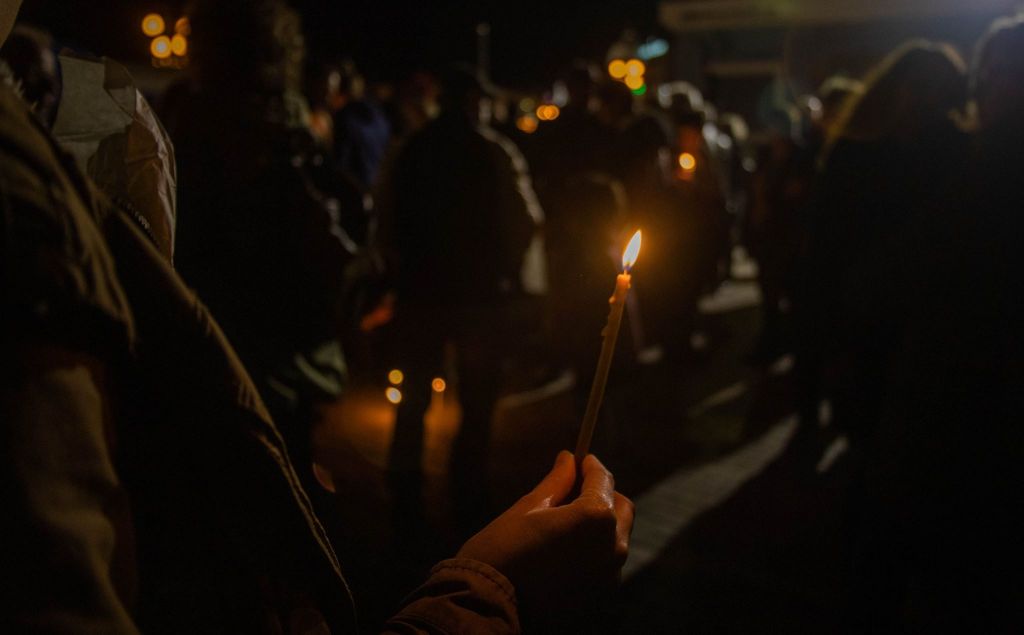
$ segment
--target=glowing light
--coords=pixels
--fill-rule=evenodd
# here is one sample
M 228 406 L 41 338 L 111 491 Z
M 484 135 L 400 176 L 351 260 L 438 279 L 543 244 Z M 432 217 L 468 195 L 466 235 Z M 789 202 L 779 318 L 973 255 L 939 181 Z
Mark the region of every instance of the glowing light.
M 186 37 L 180 34 L 176 34 L 171 38 L 170 45 L 173 54 L 180 57 L 186 56 L 188 49 L 188 42 Z
M 388 401 L 393 404 L 397 404 L 401 403 L 402 399 L 402 394 L 399 388 L 391 387 L 386 390 L 385 395 Z
M 538 107 L 536 113 L 537 119 L 544 121 L 554 121 L 560 114 L 560 109 L 556 106 L 552 104 L 546 104 Z
M 519 130 L 527 134 L 532 134 L 537 130 L 538 126 L 537 119 L 532 116 L 525 115 L 518 118 L 516 122 L 516 125 Z
M 628 71 L 626 62 L 620 59 L 616 59 L 611 61 L 608 66 L 608 70 L 609 74 L 612 78 L 621 80 L 626 77 Z
M 536 106 L 535 100 L 531 98 L 523 98 L 519 103 L 520 110 L 524 113 L 529 113 L 533 112 Z
M 637 59 L 630 59 L 626 64 L 626 75 L 629 77 L 642 77 L 646 71 L 646 67 L 644 63 Z
M 175 32 L 183 36 L 187 36 L 191 35 L 191 28 L 189 19 L 186 17 L 182 17 L 176 21 L 175 26 Z
M 628 272 L 634 265 L 638 258 L 641 247 L 642 239 L 642 233 L 639 229 L 633 236 L 623 254 L 623 269 Z
M 172 55 L 171 44 L 171 40 L 166 36 L 158 36 L 151 43 L 150 49 L 153 56 L 158 59 L 166 59 Z
M 645 85 L 645 79 L 641 76 L 634 76 L 630 75 L 625 78 L 625 83 L 628 88 L 632 90 L 638 90 Z
M 696 167 L 697 162 L 695 156 L 688 152 L 682 152 L 678 158 L 679 167 L 686 171 L 693 171 Z
M 669 44 L 667 40 L 658 38 L 640 45 L 637 52 L 639 58 L 646 60 L 650 60 L 667 54 L 669 50 Z
M 630 90 L 634 95 L 641 96 L 647 93 L 647 85 L 643 84 L 638 88 Z
M 440 378 L 434 378 L 431 385 L 434 392 L 440 393 L 446 391 L 446 383 L 444 379 Z
M 155 37 L 164 33 L 166 26 L 164 19 L 159 14 L 148 14 L 143 19 L 141 27 L 144 34 L 151 37 Z
M 388 372 L 388 378 L 390 382 L 394 385 L 401 385 L 404 380 L 404 374 L 401 370 L 395 369 Z

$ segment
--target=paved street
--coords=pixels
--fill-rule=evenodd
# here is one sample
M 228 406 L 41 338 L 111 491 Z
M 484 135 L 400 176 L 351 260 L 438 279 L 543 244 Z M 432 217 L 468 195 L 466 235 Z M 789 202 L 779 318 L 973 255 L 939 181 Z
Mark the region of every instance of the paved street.
M 682 364 L 652 363 L 611 377 L 606 403 L 609 415 L 595 439 L 594 450 L 616 474 L 618 487 L 638 504 L 633 546 L 618 607 L 610 607 L 602 631 L 618 633 L 834 630 L 842 617 L 842 496 L 844 483 L 842 439 L 830 439 L 827 430 L 799 431 L 792 409 L 791 359 L 782 358 L 769 368 L 756 368 L 742 361 L 752 348 L 758 325 L 758 293 L 753 282 L 731 282 L 701 302 L 703 328 L 709 345 L 706 356 Z M 322 463 L 337 487 L 338 535 L 343 563 L 355 587 L 367 590 L 360 599 L 369 620 L 388 611 L 388 600 L 420 579 L 432 560 L 450 555 L 456 544 L 444 482 L 445 459 L 460 418 L 455 394 L 438 394 L 426 421 L 427 513 L 432 531 L 418 544 L 398 544 L 382 473 L 395 410 L 384 398 L 384 383 L 357 387 L 352 397 L 332 410 L 316 436 Z M 571 375 L 564 374 L 539 387 L 503 398 L 496 413 L 489 484 L 495 512 L 518 498 L 547 471 L 557 450 L 573 447 L 578 424 L 573 408 Z

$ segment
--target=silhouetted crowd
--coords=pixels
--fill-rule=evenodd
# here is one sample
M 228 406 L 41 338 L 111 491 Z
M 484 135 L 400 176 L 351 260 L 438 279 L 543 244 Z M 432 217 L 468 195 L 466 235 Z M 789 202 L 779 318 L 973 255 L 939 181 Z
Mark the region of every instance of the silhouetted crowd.
M 716 340 L 697 307 L 752 258 L 761 292 L 760 336 L 745 361 L 763 368 L 790 354 L 802 440 L 839 432 L 848 438 L 854 481 L 847 500 L 851 630 L 1002 630 L 1023 617 L 1014 508 L 1022 498 L 1021 250 L 1022 197 L 1016 174 L 1024 158 L 1024 20 L 995 22 L 968 64 L 947 44 L 913 40 L 890 54 L 864 78 L 832 77 L 815 93 L 765 106 L 756 135 L 741 115 L 719 112 L 688 82 L 664 83 L 641 96 L 582 61 L 567 66 L 552 93 L 539 101 L 494 85 L 478 68 L 460 63 L 392 85 L 369 85 L 352 61 L 307 60 L 300 17 L 281 0 L 234 3 L 198 0 L 189 13 L 191 71 L 150 105 L 123 68 L 109 60 L 60 52 L 43 31 L 18 25 L 0 50 L 0 204 L 3 210 L 3 559 L 9 584 L 0 611 L 3 632 L 394 632 L 576 632 L 614 590 L 628 545 L 633 509 L 595 457 L 578 466 L 564 453 L 536 489 L 494 520 L 486 482 L 494 408 L 514 369 L 537 384 L 570 370 L 582 415 L 625 238 L 643 227 L 644 243 L 615 364 L 697 369 Z M 405 374 L 386 466 L 397 538 L 414 558 L 428 522 L 424 496 L 424 424 L 434 376 L 457 385 L 462 417 L 446 469 L 461 548 L 404 601 L 385 625 L 358 620 L 332 541 L 340 533 L 328 482 L 314 470 L 313 434 L 328 405 L 345 399 L 353 377 L 382 376 L 391 367 Z M 19 3 L 2 1 L 0 35 L 6 35 Z M 533 110 L 544 102 L 556 115 L 538 125 Z

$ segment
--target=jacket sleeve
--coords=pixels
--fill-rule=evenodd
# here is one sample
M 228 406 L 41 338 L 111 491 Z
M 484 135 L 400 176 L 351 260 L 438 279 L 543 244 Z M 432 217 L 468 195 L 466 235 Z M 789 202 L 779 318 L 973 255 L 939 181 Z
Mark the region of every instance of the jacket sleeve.
M 118 556 L 130 551 L 130 531 L 121 531 L 126 502 L 109 455 L 105 421 L 108 404 L 102 386 L 102 367 L 93 357 L 45 345 L 21 346 L 17 353 L 5 352 L 4 379 L 0 388 L 0 478 L 4 492 L 4 513 L 0 522 L 0 555 L 5 581 L 0 610 L 0 632 L 64 634 L 90 633 L 128 634 L 137 632 L 121 599 L 132 583 L 131 566 Z
M 443 561 L 434 567 L 428 580 L 407 599 L 401 611 L 386 623 L 384 632 L 389 635 L 430 634 L 434 635 L 477 634 L 519 634 L 520 627 L 514 590 L 510 582 L 495 569 L 479 561 L 464 559 L 452 559 Z

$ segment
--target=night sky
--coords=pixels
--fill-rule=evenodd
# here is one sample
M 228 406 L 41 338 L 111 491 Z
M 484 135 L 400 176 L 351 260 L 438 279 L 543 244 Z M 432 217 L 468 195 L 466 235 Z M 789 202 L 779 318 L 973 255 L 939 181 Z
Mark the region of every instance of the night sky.
M 379 0 L 375 1 L 293 0 L 303 13 L 311 51 L 316 59 L 351 55 L 372 79 L 398 79 L 416 70 L 433 70 L 451 61 L 476 59 L 475 25 L 484 20 L 492 25 L 492 74 L 499 83 L 520 87 L 535 86 L 549 80 L 576 57 L 600 58 L 627 26 L 647 35 L 656 29 L 656 0 L 586 0 L 498 2 L 494 0 L 448 2 Z M 128 61 L 145 61 L 147 41 L 138 28 L 142 17 L 151 10 L 163 13 L 166 18 L 181 14 L 185 2 L 178 0 L 165 1 L 87 0 L 25 0 L 21 18 L 49 28 L 63 44 Z

